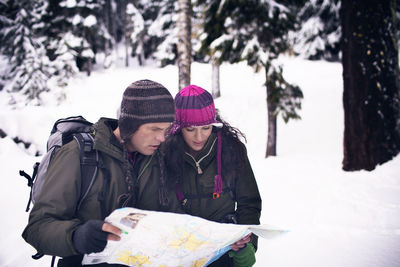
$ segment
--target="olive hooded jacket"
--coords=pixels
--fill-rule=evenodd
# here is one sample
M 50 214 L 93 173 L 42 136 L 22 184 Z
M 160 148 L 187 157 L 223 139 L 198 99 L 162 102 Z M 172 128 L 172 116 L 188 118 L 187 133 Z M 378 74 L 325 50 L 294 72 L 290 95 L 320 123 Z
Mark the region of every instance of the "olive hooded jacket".
M 61 147 L 50 164 L 42 192 L 35 203 L 29 217 L 29 222 L 22 235 L 24 239 L 40 252 L 45 254 L 66 257 L 78 254 L 72 243 L 72 234 L 78 226 L 91 219 L 102 220 L 114 210 L 119 207 L 118 199 L 120 195 L 127 193 L 127 186 L 125 181 L 123 149 L 113 134 L 113 130 L 117 127 L 117 120 L 102 118 L 94 125 L 94 149 L 99 151 L 100 167 L 95 181 L 79 210 L 77 210 L 77 202 L 80 195 L 81 181 L 79 150 L 77 143 L 73 141 Z M 161 206 L 158 199 L 160 182 L 160 170 L 157 152 L 151 156 L 143 156 L 138 169 L 136 200 L 135 207 L 148 210 L 161 210 L 175 212 L 180 212 L 180 208 L 173 191 L 170 191 L 168 206 Z

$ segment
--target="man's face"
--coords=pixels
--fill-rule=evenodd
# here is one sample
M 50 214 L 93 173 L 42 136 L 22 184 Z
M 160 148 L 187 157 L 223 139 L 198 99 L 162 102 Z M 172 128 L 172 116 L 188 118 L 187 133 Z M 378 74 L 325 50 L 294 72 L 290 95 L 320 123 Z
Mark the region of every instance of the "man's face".
M 157 149 L 161 143 L 165 141 L 165 134 L 171 123 L 165 122 L 158 123 L 148 123 L 141 125 L 137 131 L 131 136 L 127 145 L 128 152 L 134 152 L 136 151 L 144 155 L 152 155 Z

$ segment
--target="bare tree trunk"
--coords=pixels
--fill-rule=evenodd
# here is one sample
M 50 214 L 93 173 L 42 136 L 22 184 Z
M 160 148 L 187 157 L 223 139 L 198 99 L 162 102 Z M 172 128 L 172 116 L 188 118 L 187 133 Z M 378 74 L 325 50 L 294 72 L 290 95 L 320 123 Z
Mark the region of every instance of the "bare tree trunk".
M 214 99 L 217 98 L 221 96 L 220 89 L 220 65 L 214 60 L 212 60 L 212 95 Z
M 341 20 L 343 32 L 342 52 L 343 56 L 343 74 L 344 86 L 343 101 L 345 118 L 343 170 L 350 171 L 363 169 L 372 170 L 378 165 L 392 159 L 400 151 L 400 94 L 398 60 L 396 36 L 397 32 L 394 19 L 396 0 L 374 0 L 370 1 L 356 0 L 352 1 L 342 0 L 341 11 Z
M 276 109 L 276 105 L 273 101 L 271 96 L 273 87 L 272 89 L 266 81 L 267 101 L 268 123 L 268 124 L 267 147 L 265 156 L 266 158 L 270 156 L 276 156 L 277 136 L 277 117 L 275 113 Z M 268 71 L 269 67 L 268 66 L 265 68 L 266 72 L 266 80 L 268 81 L 269 77 L 268 76 Z
M 130 20 L 128 23 L 127 8 L 127 3 L 125 0 L 121 0 L 123 1 L 120 1 L 118 6 L 119 8 L 120 19 L 122 23 L 121 32 L 122 30 L 122 37 L 125 43 L 125 66 L 129 68 L 130 63 L 129 58 L 130 60 L 130 55 L 131 39 L 130 34 L 131 34 L 130 30 L 132 27 Z
M 144 40 L 143 42 L 144 38 L 144 34 L 139 34 L 138 37 L 140 38 L 139 41 L 140 53 L 138 56 L 140 66 L 146 65 L 145 64 L 145 57 Z
M 190 84 L 191 57 L 191 24 L 192 8 L 190 0 L 179 0 L 178 3 L 178 39 L 177 48 L 178 56 L 177 60 L 179 72 L 179 90 L 185 87 Z
M 267 101 L 268 115 L 268 130 L 267 143 L 267 147 L 265 156 L 266 158 L 270 156 L 276 156 L 277 133 L 277 118 L 273 111 L 271 109 L 273 108 L 270 108 L 271 104 Z
M 129 59 L 130 57 L 129 48 L 131 45 L 131 41 L 128 35 L 125 35 L 124 40 L 125 38 L 125 67 L 129 67 Z
M 103 64 L 104 67 L 107 68 L 111 65 L 113 60 L 111 59 L 112 51 L 113 48 L 116 48 L 115 41 L 117 37 L 116 34 L 116 25 L 115 18 L 116 14 L 114 9 L 113 6 L 112 0 L 105 0 L 104 5 L 104 16 L 105 26 L 106 26 L 109 33 L 111 34 L 112 38 L 111 38 L 104 43 L 105 49 L 104 47 L 105 56 Z
M 111 34 L 114 39 L 116 39 L 116 32 L 115 17 L 114 19 L 115 13 L 113 7 L 112 0 L 105 0 L 104 4 L 105 6 L 105 23 L 108 30 Z

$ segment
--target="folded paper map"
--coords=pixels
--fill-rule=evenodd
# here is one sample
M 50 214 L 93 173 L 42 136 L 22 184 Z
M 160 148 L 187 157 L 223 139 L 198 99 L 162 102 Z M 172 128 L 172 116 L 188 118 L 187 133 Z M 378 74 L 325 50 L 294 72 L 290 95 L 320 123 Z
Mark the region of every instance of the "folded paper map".
M 229 245 L 239 240 L 250 232 L 264 238 L 272 238 L 288 231 L 265 225 L 243 225 L 218 223 L 190 215 L 142 210 L 133 208 L 123 208 L 115 210 L 106 220 L 122 230 L 121 241 L 109 241 L 106 247 L 102 252 L 85 255 L 82 264 L 112 263 L 142 267 L 175 267 L 179 266 L 186 267 L 197 267 L 206 266 L 220 257 L 230 249 Z

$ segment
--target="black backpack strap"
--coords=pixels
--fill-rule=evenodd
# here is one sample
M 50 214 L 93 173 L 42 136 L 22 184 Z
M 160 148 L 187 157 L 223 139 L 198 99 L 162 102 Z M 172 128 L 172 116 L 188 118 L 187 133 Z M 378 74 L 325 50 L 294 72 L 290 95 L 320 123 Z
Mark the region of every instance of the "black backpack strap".
M 21 170 L 19 172 L 20 176 L 21 176 L 25 177 L 28 181 L 28 183 L 27 185 L 31 188 L 30 190 L 30 194 L 26 209 L 25 211 L 28 212 L 30 209 L 30 205 L 32 201 L 32 195 L 33 185 L 35 178 L 36 178 L 39 165 L 39 162 L 36 162 L 33 167 L 33 172 L 32 176 L 29 176 L 25 171 Z
M 98 151 L 93 148 L 94 140 L 93 136 L 89 133 L 78 133 L 74 134 L 74 138 L 77 142 L 79 146 L 80 152 L 81 176 L 82 183 L 81 188 L 81 193 L 78 202 L 77 206 L 77 210 L 79 210 L 81 205 L 83 201 L 86 197 L 92 186 L 96 178 L 98 170 L 98 166 L 99 158 Z
M 105 202 L 106 198 L 106 194 L 110 185 L 110 182 L 111 176 L 109 171 L 100 160 L 99 162 L 99 169 L 103 174 L 103 180 L 104 178 L 103 184 L 99 193 L 98 194 L 98 200 L 100 203 L 102 218 L 104 218 L 109 215 L 108 214 L 105 207 L 106 207 Z

